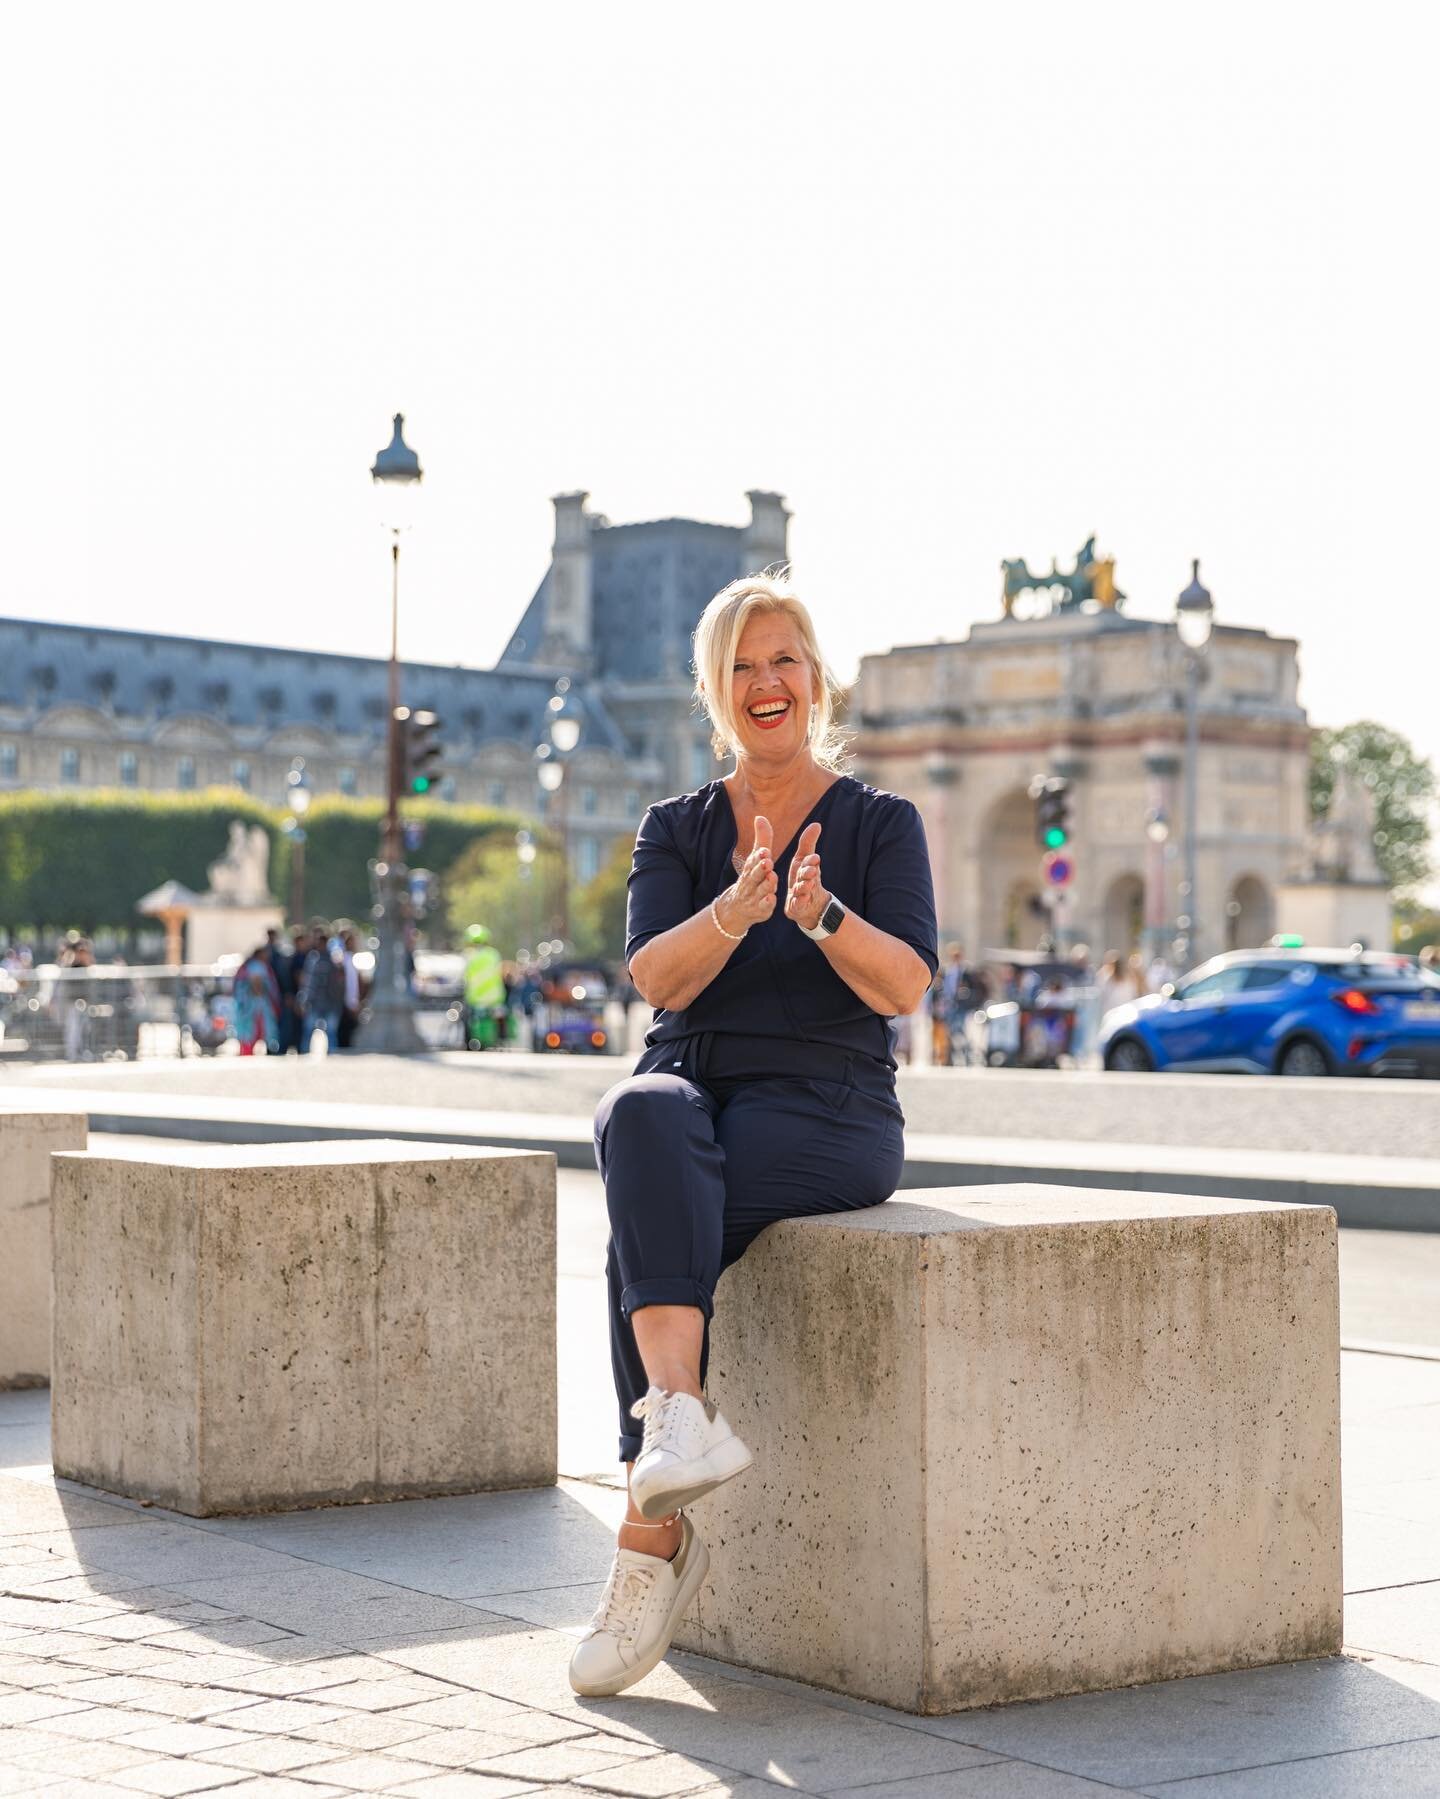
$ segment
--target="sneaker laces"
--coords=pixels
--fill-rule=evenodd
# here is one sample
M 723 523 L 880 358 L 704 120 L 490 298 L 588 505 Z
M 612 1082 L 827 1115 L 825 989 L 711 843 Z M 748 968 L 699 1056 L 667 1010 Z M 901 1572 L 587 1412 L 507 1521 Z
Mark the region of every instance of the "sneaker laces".
M 630 1416 L 643 1421 L 642 1456 L 661 1444 L 666 1437 L 678 1427 L 681 1395 L 652 1387 L 644 1396 L 632 1405 Z
M 617 1556 L 589 1627 L 590 1631 L 611 1635 L 623 1643 L 632 1640 L 639 1627 L 645 1604 L 654 1582 L 655 1571 L 621 1559 Z

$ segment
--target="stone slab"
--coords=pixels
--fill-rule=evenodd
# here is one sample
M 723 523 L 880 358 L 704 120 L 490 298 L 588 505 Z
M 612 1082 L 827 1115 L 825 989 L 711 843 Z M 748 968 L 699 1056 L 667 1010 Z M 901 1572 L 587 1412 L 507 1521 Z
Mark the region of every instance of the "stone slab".
M 908 1133 L 901 1188 L 1042 1183 L 1331 1206 L 1343 1227 L 1440 1232 L 1440 1201 L 1432 1161 L 1416 1156 L 1363 1155 L 1135 1142 Z M 54 1105 L 85 1106 L 94 1133 L 169 1137 L 202 1143 L 263 1144 L 365 1139 L 482 1145 L 553 1152 L 560 1167 L 590 1170 L 595 1166 L 591 1116 L 541 1111 L 470 1111 L 454 1106 L 386 1105 L 106 1089 L 69 1092 Z M 50 1104 L 41 1088 L 27 1084 L 27 1100 L 38 1112 Z M 257 1061 L 233 1065 L 237 1079 L 252 1083 Z M 1204 1088 L 1221 1095 L 1225 1076 L 1206 1076 Z M 1196 1077 L 1136 1076 L 1144 1082 L 1194 1081 Z M 1046 1096 L 1086 1077 L 1069 1075 Z M 1042 1083 L 1055 1077 L 1030 1070 Z M 1112 1087 L 1126 1077 L 1106 1077 Z M 1258 1077 L 1243 1077 L 1253 1089 Z
M 74 1153 L 55 1158 L 54 1251 L 56 1308 L 52 1413 L 56 1474 L 198 1516 L 550 1484 L 556 1474 L 555 1177 L 553 1158 L 541 1153 L 368 1141 L 230 1149 L 185 1145 L 139 1158 Z
M 50 1213 L 51 1155 L 58 1151 L 84 1150 L 87 1139 L 87 1119 L 83 1113 L 0 1106 L 0 1240 L 5 1248 L 0 1258 L 0 1389 L 45 1386 L 50 1372 Z
M 1146 1193 L 1017 1185 L 928 1191 L 861 1212 L 773 1225 L 721 1282 L 712 1337 L 710 1391 L 755 1453 L 755 1467 L 695 1508 L 711 1557 L 711 1575 L 677 1642 L 707 1655 L 913 1711 L 938 1713 L 1336 1653 L 1341 1633 L 1338 1289 L 1335 1218 L 1328 1209 Z

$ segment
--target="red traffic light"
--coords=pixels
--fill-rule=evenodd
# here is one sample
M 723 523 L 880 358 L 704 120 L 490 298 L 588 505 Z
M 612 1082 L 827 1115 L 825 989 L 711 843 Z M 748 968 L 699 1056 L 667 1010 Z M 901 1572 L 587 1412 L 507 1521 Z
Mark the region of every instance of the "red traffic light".
M 1067 885 L 1072 879 L 1074 871 L 1072 860 L 1068 855 L 1058 851 L 1050 851 L 1044 857 L 1042 863 L 1045 881 L 1050 885 L 1059 886 Z

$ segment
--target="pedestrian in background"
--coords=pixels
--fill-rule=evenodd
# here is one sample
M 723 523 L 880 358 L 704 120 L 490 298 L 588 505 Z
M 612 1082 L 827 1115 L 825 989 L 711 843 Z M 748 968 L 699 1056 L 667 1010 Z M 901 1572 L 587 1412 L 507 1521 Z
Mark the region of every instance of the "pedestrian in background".
M 358 939 L 354 928 L 347 924 L 336 927 L 343 978 L 342 999 L 336 1047 L 345 1051 L 351 1047 L 360 1018 L 361 1002 L 359 973 L 355 963 L 355 952 L 358 947 Z
M 926 1001 L 930 1020 L 932 1065 L 936 1067 L 948 1066 L 950 1062 L 950 1037 L 947 1004 L 944 988 L 944 971 L 942 967 L 933 980 L 927 992 Z
M 286 1016 L 282 1034 L 282 1053 L 300 1053 L 302 1044 L 303 1022 L 300 1000 L 300 989 L 304 967 L 311 945 L 309 931 L 301 925 L 293 932 L 291 949 L 288 953 L 288 983 L 283 989 Z
M 1074 1026 L 1069 1052 L 1076 1065 L 1082 1065 L 1089 1060 L 1098 1029 L 1100 1016 L 1098 983 L 1089 966 L 1090 954 L 1088 945 L 1076 944 L 1068 957 L 1071 971 L 1071 1000 L 1074 1011 Z
M 982 971 L 967 962 L 962 945 L 953 942 L 947 947 L 946 960 L 940 978 L 947 1032 L 947 1061 L 952 1064 L 959 1062 L 969 1066 L 973 1060 L 969 1034 L 970 1019 L 977 1008 L 987 1001 L 987 985 Z
M 273 1031 L 266 1045 L 271 1054 L 283 1054 L 289 1046 L 294 1017 L 294 980 L 291 951 L 284 943 L 277 928 L 267 928 L 265 946 L 261 952 L 273 978 L 278 999 Z
M 1142 990 L 1135 971 L 1133 957 L 1126 963 L 1117 951 L 1109 951 L 1103 959 L 1097 979 L 1097 1005 L 1098 1019 L 1103 1021 L 1104 1016 L 1115 1008 L 1132 1002 L 1139 997 Z
M 322 925 L 311 930 L 311 946 L 306 955 L 299 984 L 298 1003 L 302 1019 L 301 1053 L 313 1053 L 313 1040 L 316 1030 L 324 1030 L 328 1050 L 338 1048 L 338 1027 L 344 992 L 344 973 L 337 954 L 333 952 L 328 927 Z
M 280 993 L 266 945 L 262 945 L 251 952 L 236 971 L 233 990 L 233 1029 L 242 1056 L 252 1056 L 258 1044 L 269 1045 L 276 1037 L 280 1004 Z

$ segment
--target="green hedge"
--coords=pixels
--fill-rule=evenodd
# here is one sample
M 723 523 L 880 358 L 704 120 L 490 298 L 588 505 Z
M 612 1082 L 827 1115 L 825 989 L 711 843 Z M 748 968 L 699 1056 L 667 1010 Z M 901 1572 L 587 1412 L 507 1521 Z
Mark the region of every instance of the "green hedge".
M 357 800 L 337 796 L 318 799 L 307 814 L 304 906 L 308 916 L 361 918 L 367 914 L 371 903 L 367 863 L 377 855 L 383 805 L 378 800 Z M 428 868 L 444 877 L 473 843 L 499 833 L 512 842 L 515 830 L 527 822 L 520 814 L 488 808 L 455 806 L 438 801 L 406 801 L 402 816 L 424 827 L 422 846 L 404 853 L 409 866 Z
M 24 792 L 0 795 L 0 927 L 6 930 L 133 929 L 140 923 L 134 903 L 172 877 L 199 892 L 208 887 L 207 866 L 225 854 L 231 820 L 262 824 L 271 839 L 270 888 L 287 909 L 290 895 L 290 843 L 282 827 L 286 815 L 237 790 L 211 789 L 196 793 L 157 794 L 101 790 L 72 793 Z M 308 915 L 364 917 L 371 905 L 367 864 L 377 853 L 382 804 L 336 797 L 317 800 L 306 820 L 305 908 Z M 472 842 L 496 832 L 512 833 L 524 820 L 512 813 L 432 802 L 408 802 L 404 812 L 426 826 L 425 845 L 407 857 L 411 864 L 446 872 Z
M 271 883 L 284 878 L 287 866 L 278 814 L 240 791 L 217 790 L 174 795 L 90 790 L 72 794 L 29 792 L 0 795 L 0 924 L 7 929 L 53 927 L 91 932 L 103 927 L 131 930 L 141 922 L 134 911 L 136 900 L 172 877 L 199 892 L 207 887 L 207 866 L 225 853 L 232 819 L 265 826 L 271 840 Z

